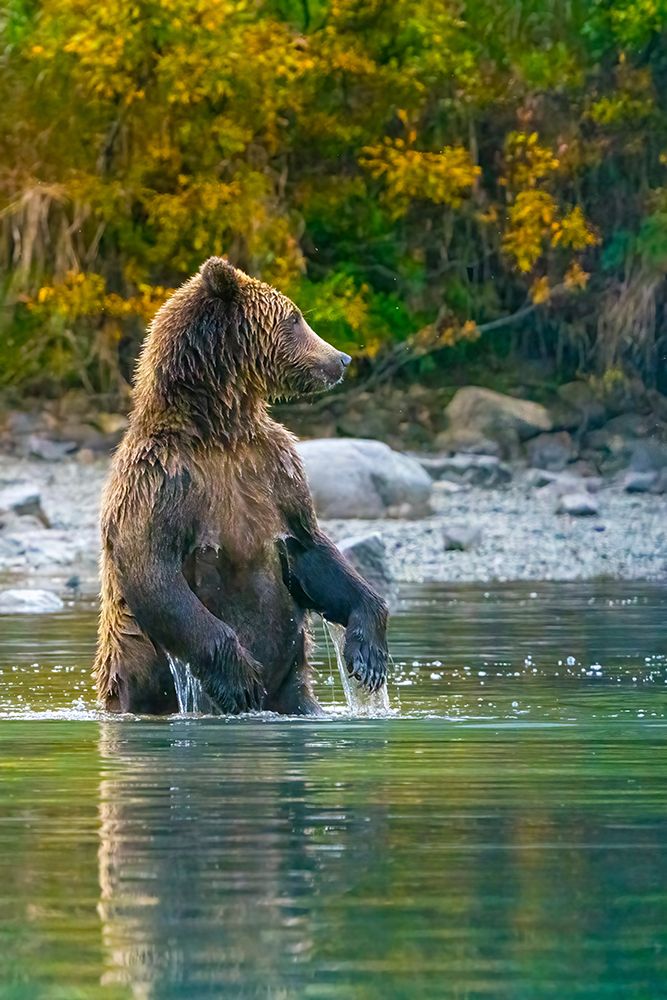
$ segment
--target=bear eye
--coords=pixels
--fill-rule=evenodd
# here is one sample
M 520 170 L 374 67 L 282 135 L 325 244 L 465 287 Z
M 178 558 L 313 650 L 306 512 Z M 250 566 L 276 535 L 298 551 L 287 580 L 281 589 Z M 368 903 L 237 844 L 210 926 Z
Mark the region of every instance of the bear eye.
M 300 319 L 299 315 L 295 313 L 292 317 L 292 324 L 295 329 L 299 324 Z

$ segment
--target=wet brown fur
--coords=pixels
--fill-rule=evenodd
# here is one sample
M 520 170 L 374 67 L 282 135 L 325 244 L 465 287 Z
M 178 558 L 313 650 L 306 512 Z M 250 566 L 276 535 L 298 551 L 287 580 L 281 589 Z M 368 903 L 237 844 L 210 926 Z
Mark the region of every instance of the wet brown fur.
M 243 274 L 221 259 L 212 257 L 158 312 L 150 328 L 138 365 L 130 427 L 117 453 L 102 501 L 102 596 L 95 678 L 101 702 L 110 710 L 164 713 L 177 709 L 166 653 L 188 661 L 215 705 L 225 712 L 261 707 L 290 712 L 316 711 L 307 662 L 307 609 L 313 607 L 348 626 L 348 661 L 351 670 L 370 686 L 376 686 L 384 668 L 384 605 L 319 530 L 293 436 L 268 416 L 267 400 L 322 390 L 343 375 L 342 355 L 315 335 L 291 301 L 276 290 Z

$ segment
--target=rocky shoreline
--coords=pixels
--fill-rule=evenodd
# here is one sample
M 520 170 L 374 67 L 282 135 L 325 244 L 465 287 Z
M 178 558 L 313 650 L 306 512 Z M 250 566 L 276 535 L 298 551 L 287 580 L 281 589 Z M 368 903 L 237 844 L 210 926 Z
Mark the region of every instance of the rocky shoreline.
M 387 581 L 436 582 L 482 582 L 520 580 L 667 579 L 667 495 L 628 493 L 620 482 L 594 483 L 595 492 L 563 493 L 572 487 L 567 477 L 553 477 L 523 468 L 511 468 L 511 482 L 488 487 L 450 478 L 435 481 L 430 500 L 431 514 L 421 517 L 322 518 L 322 524 L 335 540 L 361 550 L 360 570 L 366 568 L 369 535 L 378 564 L 378 574 Z M 24 506 L 0 515 L 0 591 L 10 588 L 46 588 L 62 598 L 93 597 L 97 593 L 98 525 L 99 496 L 109 463 L 104 458 L 85 465 L 69 460 L 51 462 L 0 456 L 0 497 L 23 499 Z M 590 496 L 594 513 L 561 513 L 563 496 Z M 29 506 L 37 494 L 38 506 Z
M 390 576 L 399 581 L 452 583 L 532 580 L 539 581 L 561 581 L 607 579 L 667 580 L 667 497 L 629 494 L 612 485 L 596 494 L 597 514 L 586 516 L 558 513 L 558 494 L 547 487 L 536 488 L 530 474 L 521 471 L 512 485 L 505 488 L 463 488 L 459 493 L 435 493 L 433 517 L 414 521 L 335 520 L 325 525 L 336 541 L 377 531 L 384 542 Z
M 443 429 L 432 438 L 431 449 L 406 453 L 380 440 L 328 437 L 306 441 L 299 446 L 322 523 L 362 571 L 384 586 L 396 582 L 479 582 L 530 580 L 667 579 L 667 399 L 654 392 L 640 400 L 638 412 L 602 403 L 584 382 L 561 387 L 551 407 L 473 386 L 459 389 L 444 410 Z M 61 599 L 79 596 L 93 598 L 98 591 L 98 524 L 100 493 L 109 465 L 109 446 L 117 440 L 127 420 L 119 414 L 108 414 L 78 439 L 72 424 L 65 442 L 56 423 L 16 414 L 5 420 L 0 446 L 0 611 L 19 607 L 29 598 L 19 596 L 12 605 L 6 591 L 16 588 L 44 588 Z M 43 596 L 44 611 L 54 605 Z

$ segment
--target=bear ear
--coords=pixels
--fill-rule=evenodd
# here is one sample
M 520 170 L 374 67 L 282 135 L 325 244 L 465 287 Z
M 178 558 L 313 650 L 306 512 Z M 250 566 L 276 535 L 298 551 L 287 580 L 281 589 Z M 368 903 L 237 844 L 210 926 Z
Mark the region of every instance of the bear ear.
M 239 289 L 238 275 L 233 265 L 223 258 L 214 256 L 205 261 L 199 270 L 205 286 L 210 293 L 217 297 L 227 300 L 235 298 Z

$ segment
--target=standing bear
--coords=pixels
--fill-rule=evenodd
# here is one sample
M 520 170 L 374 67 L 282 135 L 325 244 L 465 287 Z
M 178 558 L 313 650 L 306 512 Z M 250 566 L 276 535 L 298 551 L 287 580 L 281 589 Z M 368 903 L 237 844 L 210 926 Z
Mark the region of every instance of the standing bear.
M 267 415 L 269 399 L 311 394 L 339 383 L 351 359 L 318 337 L 289 298 L 214 256 L 163 305 L 152 322 L 138 363 L 131 423 L 116 455 L 102 501 L 102 596 L 95 674 L 100 701 L 110 711 L 162 714 L 179 710 L 168 656 L 187 663 L 213 705 L 226 714 L 262 709 L 290 715 L 321 712 L 313 694 L 307 655 L 308 613 L 312 609 L 346 628 L 344 655 L 349 672 L 371 691 L 386 680 L 386 605 L 320 530 L 293 436 Z

